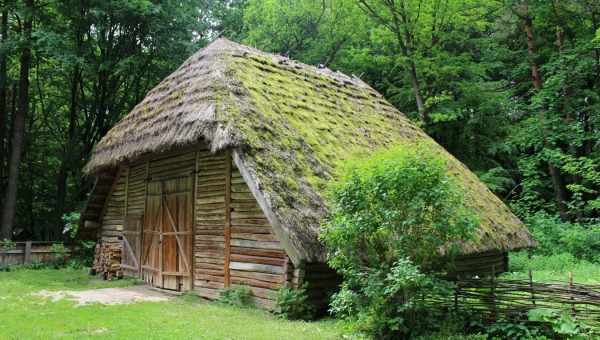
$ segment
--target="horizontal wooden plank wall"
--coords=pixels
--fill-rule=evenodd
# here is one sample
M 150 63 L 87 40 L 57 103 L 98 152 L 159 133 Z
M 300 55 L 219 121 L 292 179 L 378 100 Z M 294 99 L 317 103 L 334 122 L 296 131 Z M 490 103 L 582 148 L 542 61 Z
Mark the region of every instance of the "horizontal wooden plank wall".
M 214 155 L 206 149 L 198 150 L 197 161 L 198 171 L 196 181 L 195 226 L 193 251 L 194 255 L 194 288 L 200 296 L 211 299 L 218 298 L 220 290 L 224 288 L 224 256 L 225 196 L 225 155 L 221 153 Z
M 277 290 L 285 284 L 287 275 L 286 262 L 289 262 L 286 254 L 274 233 L 268 221 L 237 168 L 232 165 L 231 184 L 231 251 L 229 268 L 231 277 L 231 284 L 236 285 L 247 285 L 252 291 L 258 305 L 268 308 L 273 307 L 274 296 Z
M 119 237 L 122 236 L 125 209 L 126 195 L 126 186 L 128 171 L 128 167 L 121 167 L 116 177 L 111 191 L 107 199 L 104 207 L 104 211 L 102 219 L 101 238 L 102 242 L 113 243 L 120 243 Z
M 454 259 L 453 268 L 451 266 L 452 273 L 449 275 L 453 277 L 466 278 L 476 276 L 483 276 L 491 274 L 491 273 L 498 274 L 502 273 L 508 270 L 508 254 L 505 252 L 491 251 L 482 253 L 458 256 Z
M 129 177 L 127 183 L 127 203 L 126 216 L 135 216 L 139 217 L 143 216 L 145 207 L 146 189 L 147 167 L 147 162 L 141 162 L 136 164 L 132 164 L 129 169 Z
M 294 282 L 295 269 L 275 235 L 267 219 L 250 191 L 248 186 L 226 152 L 212 153 L 206 147 L 200 147 L 195 150 L 188 150 L 147 157 L 121 169 L 117 178 L 104 215 L 102 233 L 102 240 L 116 242 L 122 231 L 125 217 L 143 216 L 146 199 L 147 181 L 188 176 L 195 173 L 193 265 L 193 288 L 200 296 L 211 299 L 218 298 L 221 290 L 229 286 L 243 285 L 250 288 L 258 305 L 267 308 L 273 307 L 276 290 L 285 285 L 297 286 L 298 281 Z

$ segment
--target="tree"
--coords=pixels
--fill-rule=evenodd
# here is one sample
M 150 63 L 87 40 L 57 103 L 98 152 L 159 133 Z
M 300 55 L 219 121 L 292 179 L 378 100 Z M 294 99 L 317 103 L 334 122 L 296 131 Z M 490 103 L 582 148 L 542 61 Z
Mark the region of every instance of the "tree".
M 5 141 L 8 130 L 7 126 L 8 118 L 6 98 L 8 85 L 7 78 L 7 56 L 8 52 L 6 49 L 6 45 L 8 41 L 8 9 L 5 4 L 2 9 L 0 24 L 0 32 L 2 48 L 0 52 L 0 197 L 4 197 L 5 160 L 7 155 Z M 0 209 L 2 208 L 2 204 L 0 204 Z
M 19 177 L 19 170 L 23 148 L 25 141 L 25 124 L 29 106 L 29 73 L 31 61 L 31 39 L 34 16 L 35 11 L 34 0 L 25 0 L 24 19 L 22 30 L 22 39 L 20 51 L 19 100 L 19 107 L 13 119 L 13 130 L 11 147 L 11 154 L 9 164 L 9 174 L 7 187 L 2 214 L 2 223 L 0 231 L 0 239 L 11 239 L 15 213 L 16 209 L 17 189 Z
M 370 16 L 389 29 L 393 34 L 396 40 L 397 45 L 406 65 L 419 115 L 421 122 L 426 125 L 429 121 L 429 114 L 425 104 L 424 98 L 422 93 L 421 84 L 416 64 L 417 35 L 416 29 L 421 12 L 421 4 L 416 6 L 404 0 L 379 0 L 375 1 L 359 0 L 359 4 Z M 436 28 L 437 20 L 434 21 L 432 40 L 433 45 L 439 40 L 436 34 Z M 439 13 L 435 10 L 434 17 L 436 19 Z

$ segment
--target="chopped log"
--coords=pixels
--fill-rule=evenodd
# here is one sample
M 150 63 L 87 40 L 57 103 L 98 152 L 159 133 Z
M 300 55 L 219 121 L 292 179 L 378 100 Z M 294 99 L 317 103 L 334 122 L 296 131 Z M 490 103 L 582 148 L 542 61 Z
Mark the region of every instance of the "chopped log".
M 121 247 L 120 243 L 110 242 L 101 242 L 96 245 L 93 265 L 91 272 L 101 276 L 103 279 L 108 280 L 119 279 L 123 277 L 123 272 L 121 266 Z

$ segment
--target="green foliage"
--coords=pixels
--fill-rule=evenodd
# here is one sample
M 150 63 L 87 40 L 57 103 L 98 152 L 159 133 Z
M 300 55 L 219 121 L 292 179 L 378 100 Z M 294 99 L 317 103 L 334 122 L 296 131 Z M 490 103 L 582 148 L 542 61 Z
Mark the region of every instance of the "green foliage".
M 488 335 L 488 338 L 497 339 L 537 339 L 541 340 L 547 338 L 539 336 L 537 330 L 529 328 L 524 322 L 497 322 L 490 325 L 487 325 L 483 327 L 484 332 Z
M 427 328 L 427 322 L 432 316 L 420 304 L 422 296 L 449 296 L 452 285 L 436 278 L 434 274 L 444 270 L 444 261 L 440 261 L 442 248 L 450 259 L 455 250 L 454 242 L 469 238 L 477 221 L 462 202 L 459 189 L 447 174 L 444 161 L 424 145 L 413 145 L 392 148 L 364 160 L 353 162 L 341 177 L 341 181 L 332 188 L 332 212 L 323 229 L 322 238 L 328 249 L 328 263 L 342 275 L 344 280 L 341 290 L 332 298 L 331 311 L 335 314 L 355 321 L 358 330 L 376 337 L 391 337 L 401 335 L 415 335 Z
M 306 288 L 308 287 L 305 284 L 297 288 L 281 287 L 276 294 L 276 307 L 274 311 L 275 314 L 290 320 L 312 320 L 315 315 L 315 309 L 308 299 Z
M 73 249 L 70 259 L 71 263 L 77 262 L 77 265 L 83 267 L 92 267 L 94 257 L 96 242 L 92 241 L 79 241 Z
M 525 250 L 520 252 L 511 253 L 509 261 L 510 269 L 510 273 L 502 274 L 508 278 L 523 279 L 528 279 L 528 271 L 532 269 L 534 281 L 557 281 L 567 282 L 569 278 L 569 273 L 571 273 L 575 282 L 579 283 L 596 284 L 600 283 L 600 264 L 577 259 L 571 254 L 567 253 L 551 255 L 534 255 L 530 256 Z
M 592 335 L 590 328 L 576 321 L 568 312 L 546 308 L 538 308 L 529 311 L 528 315 L 528 319 L 541 324 L 547 327 L 546 331 L 553 338 L 559 337 L 574 338 L 583 338 Z
M 5 251 L 14 249 L 16 247 L 16 243 L 11 240 L 7 239 L 2 239 L 4 240 L 0 240 L 0 249 L 5 250 Z
M 64 267 L 67 263 L 68 257 L 69 257 L 69 253 L 67 249 L 64 245 L 63 243 L 54 243 L 51 247 L 51 252 L 53 252 L 53 255 L 51 263 L 53 267 L 57 269 L 60 268 Z
M 26 264 L 21 266 L 20 265 L 18 269 L 29 270 L 36 270 L 47 269 L 49 268 L 48 264 L 37 260 L 33 260 L 30 264 Z
M 233 287 L 224 289 L 220 292 L 219 301 L 225 304 L 241 307 L 248 307 L 253 306 L 253 298 L 252 291 L 246 286 L 235 286 Z
M 525 222 L 540 245 L 533 250 L 534 254 L 547 255 L 555 255 L 565 253 L 572 254 L 575 258 L 600 263 L 600 224 L 586 225 L 575 223 L 565 222 L 556 217 L 541 212 L 525 219 Z
M 80 212 L 78 211 L 72 211 L 74 212 L 67 213 L 62 216 L 62 218 L 64 225 L 63 234 L 64 234 L 68 235 L 71 239 L 75 239 L 77 235 L 79 227 L 80 216 Z

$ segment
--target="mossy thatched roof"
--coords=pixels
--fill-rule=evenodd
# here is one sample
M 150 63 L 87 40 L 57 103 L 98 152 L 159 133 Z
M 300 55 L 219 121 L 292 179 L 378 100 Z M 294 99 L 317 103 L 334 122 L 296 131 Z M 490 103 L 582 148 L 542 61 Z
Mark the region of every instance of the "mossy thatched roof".
M 325 253 L 317 239 L 320 222 L 327 212 L 324 193 L 337 168 L 351 157 L 400 143 L 428 142 L 447 158 L 450 171 L 464 186 L 467 202 L 479 215 L 481 225 L 474 240 L 464 243 L 463 253 L 471 253 L 529 247 L 534 241 L 519 219 L 467 168 L 413 124 L 378 93 L 358 78 L 296 62 L 284 57 L 270 54 L 223 39 L 219 39 L 192 56 L 179 68 L 158 85 L 98 143 L 85 170 L 91 175 L 146 154 L 204 142 L 214 151 L 233 148 L 236 162 L 255 189 L 271 222 L 280 225 L 280 236 L 286 238 L 286 249 L 296 254 L 296 260 L 322 261 Z

